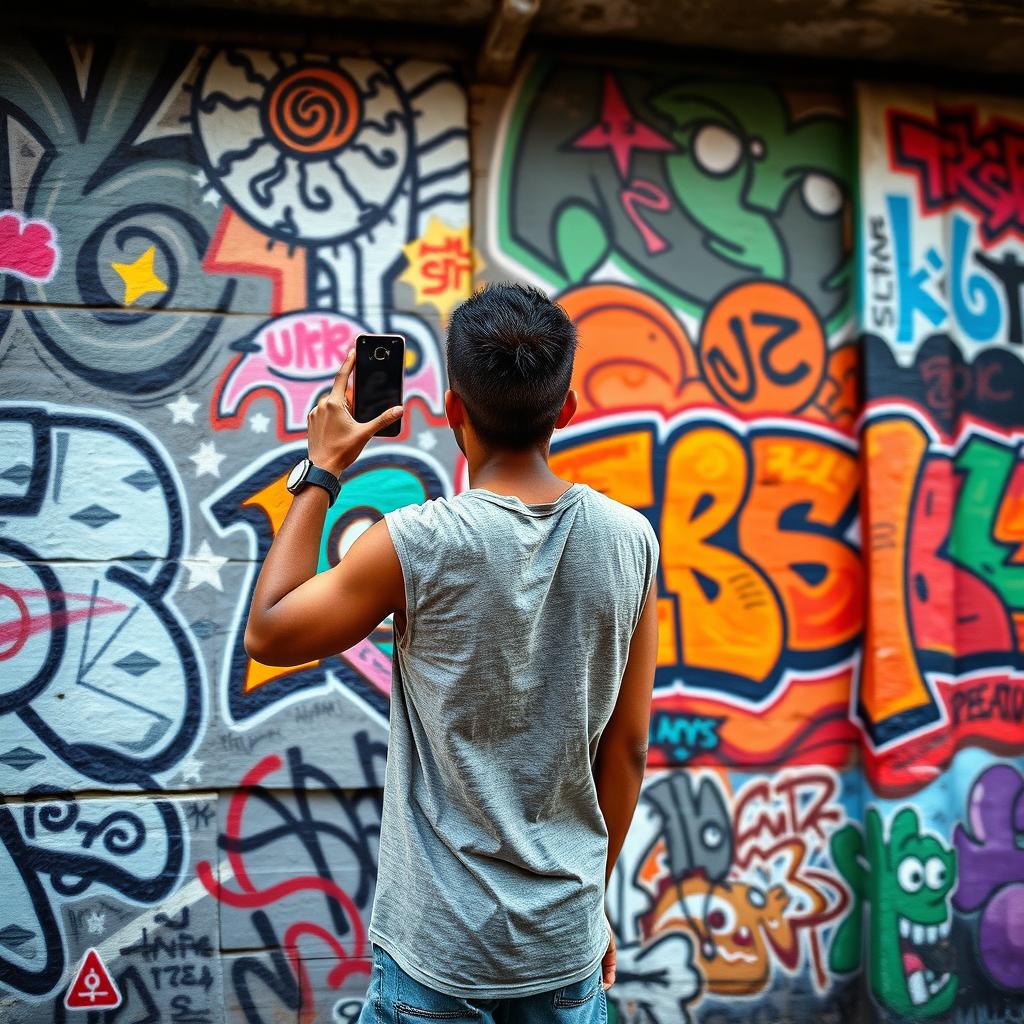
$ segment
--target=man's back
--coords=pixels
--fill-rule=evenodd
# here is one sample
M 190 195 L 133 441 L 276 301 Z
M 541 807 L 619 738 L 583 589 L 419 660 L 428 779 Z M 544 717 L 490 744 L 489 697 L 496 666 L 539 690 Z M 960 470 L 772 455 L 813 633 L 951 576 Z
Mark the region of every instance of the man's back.
M 395 1024 L 418 1017 L 489 1019 L 469 998 L 486 999 L 499 1017 L 547 1022 L 575 1006 L 581 1017 L 597 1019 L 607 1007 L 593 995 L 615 981 L 615 940 L 603 914 L 603 889 L 625 838 L 643 781 L 658 644 L 658 603 L 651 593 L 657 558 L 655 533 L 639 513 L 554 474 L 548 464 L 552 432 L 568 425 L 578 405 L 571 380 L 577 331 L 565 311 L 536 288 L 510 284 L 485 286 L 452 311 L 447 330 L 445 414 L 465 461 L 472 489 L 456 498 L 398 510 L 360 534 L 335 567 L 316 573 L 326 511 L 369 438 L 394 425 L 404 412 L 397 406 L 368 423 L 356 422 L 346 396 L 355 356 L 350 352 L 327 393 L 308 416 L 308 456 L 294 467 L 287 486 L 296 495 L 259 573 L 246 626 L 245 651 L 265 665 L 299 665 L 351 648 L 393 613 L 398 624 L 377 891 L 371 923 L 374 968 L 359 1024 Z
M 455 498 L 402 509 L 385 517 L 405 578 L 406 629 L 396 640 L 389 749 L 377 892 L 369 936 L 421 983 L 451 994 L 501 998 L 541 992 L 586 976 L 599 963 L 607 945 L 603 900 L 607 834 L 591 769 L 600 736 L 613 710 L 632 637 L 657 565 L 657 540 L 644 517 L 583 485 L 573 485 L 553 503 L 532 505 L 476 487 Z

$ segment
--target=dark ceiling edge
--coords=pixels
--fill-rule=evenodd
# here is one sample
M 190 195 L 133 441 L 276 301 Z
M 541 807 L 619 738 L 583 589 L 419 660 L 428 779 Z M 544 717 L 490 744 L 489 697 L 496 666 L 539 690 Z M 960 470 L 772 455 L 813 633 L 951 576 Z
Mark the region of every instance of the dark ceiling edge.
M 567 38 L 530 35 L 524 50 L 530 52 L 543 51 L 571 60 L 592 63 L 613 63 L 620 66 L 678 63 L 681 71 L 690 74 L 764 79 L 768 77 L 793 83 L 824 87 L 850 86 L 857 81 L 886 82 L 923 85 L 951 91 L 964 90 L 1008 95 L 1012 98 L 1024 98 L 1024 66 L 1020 75 L 998 74 L 902 60 L 897 63 L 853 58 L 821 58 L 775 52 L 755 53 L 739 50 L 719 50 L 707 48 L 691 48 L 661 43 L 635 43 L 627 48 L 623 42 L 616 49 L 600 38 L 580 37 Z
M 468 61 L 474 57 L 484 35 L 484 28 L 447 27 L 442 31 L 435 25 L 311 17 L 283 17 L 271 14 L 246 12 L 243 21 L 237 12 L 211 9 L 177 8 L 172 15 L 126 3 L 106 3 L 85 17 L 79 4 L 58 1 L 37 14 L 22 4 L 10 18 L 5 15 L 5 34 L 20 30 L 24 32 L 60 32 L 84 38 L 99 36 L 134 36 L 200 43 L 227 42 L 231 44 L 306 50 L 329 50 L 346 53 L 405 56 L 414 54 L 455 61 Z
M 473 69 L 487 26 L 474 28 L 331 18 L 295 17 L 247 13 L 242 26 L 237 12 L 202 9 L 176 9 L 172 15 L 126 3 L 106 4 L 83 17 L 81 4 L 57 1 L 37 15 L 24 3 L 6 15 L 5 34 L 20 30 L 30 32 L 58 32 L 79 36 L 138 36 L 199 43 L 222 42 L 244 45 L 343 52 L 354 55 L 409 56 L 462 63 L 467 81 L 474 82 Z M 542 52 L 569 60 L 642 66 L 653 62 L 680 64 L 687 73 L 715 76 L 773 78 L 814 87 L 848 88 L 857 80 L 918 84 L 951 91 L 962 90 L 1024 97 L 1024 65 L 1019 76 L 904 60 L 893 62 L 686 47 L 655 42 L 611 40 L 597 36 L 560 37 L 530 34 L 524 43 L 523 54 Z

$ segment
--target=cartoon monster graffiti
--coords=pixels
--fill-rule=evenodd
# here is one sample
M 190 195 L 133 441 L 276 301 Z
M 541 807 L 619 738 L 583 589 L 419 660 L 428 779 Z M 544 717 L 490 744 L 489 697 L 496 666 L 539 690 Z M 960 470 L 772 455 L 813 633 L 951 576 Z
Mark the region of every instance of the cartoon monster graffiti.
M 865 833 L 850 823 L 831 836 L 832 859 L 853 893 L 852 909 L 833 934 L 829 960 L 832 971 L 841 974 L 859 970 L 862 955 L 864 911 L 869 913 L 869 941 L 870 983 L 874 996 L 884 1007 L 917 1020 L 943 1013 L 952 1005 L 960 981 L 953 971 L 949 938 L 952 922 L 949 899 L 956 877 L 956 854 L 936 836 L 923 832 L 917 809 L 904 805 L 892 818 L 886 840 L 883 819 L 876 808 L 868 808 Z
M 1024 775 L 1019 768 L 1006 764 L 997 764 L 988 768 L 976 778 L 970 790 L 964 822 L 955 827 L 953 838 L 959 865 L 959 884 L 954 900 L 955 908 L 965 912 L 980 911 L 977 926 L 977 947 L 981 966 L 993 982 L 1001 988 L 1024 991 Z
M 654 96 L 650 105 L 672 123 L 673 152 L 666 158 L 666 169 L 675 200 L 704 230 L 706 247 L 722 260 L 770 278 L 784 278 L 799 257 L 786 246 L 783 217 L 806 222 L 797 230 L 802 235 L 811 217 L 826 223 L 843 213 L 846 146 L 840 141 L 841 123 L 834 117 L 808 116 L 793 118 L 781 94 L 759 85 L 715 82 L 675 83 Z M 827 290 L 834 289 L 847 274 L 832 266 L 820 284 Z M 797 185 L 801 202 L 786 208 Z M 794 175 L 796 168 L 814 167 Z
M 730 804 L 715 777 L 708 775 L 693 780 L 686 772 L 671 772 L 657 778 L 643 792 L 643 806 L 662 822 L 661 833 L 653 836 L 635 871 L 633 887 L 648 894 L 648 903 L 636 919 L 645 945 L 673 933 L 690 937 L 694 960 L 710 995 L 755 996 L 766 990 L 776 970 L 797 974 L 807 962 L 815 989 L 823 992 L 829 985 L 819 950 L 819 929 L 833 922 L 846 909 L 847 897 L 823 859 L 827 835 L 843 817 L 842 807 L 833 801 L 839 791 L 836 776 L 819 768 L 783 773 L 771 780 L 756 776 L 746 781 Z
M 714 883 L 700 876 L 694 876 L 681 881 L 677 888 L 667 889 L 647 920 L 652 933 L 668 932 L 677 929 L 689 930 L 695 937 L 695 960 L 706 981 L 709 993 L 728 995 L 748 995 L 762 990 L 768 983 L 772 967 L 769 944 L 786 924 L 784 913 L 790 899 L 783 885 L 774 885 L 767 891 L 759 887 L 739 882 Z
M 525 73 L 511 106 L 494 203 L 500 249 L 526 271 L 558 289 L 592 278 L 607 260 L 647 291 L 697 314 L 724 288 L 753 275 L 790 282 L 828 322 L 846 307 L 850 269 L 847 253 L 850 234 L 848 146 L 836 104 L 800 100 L 763 85 L 679 79 L 673 68 L 656 74 L 592 69 L 540 60 Z

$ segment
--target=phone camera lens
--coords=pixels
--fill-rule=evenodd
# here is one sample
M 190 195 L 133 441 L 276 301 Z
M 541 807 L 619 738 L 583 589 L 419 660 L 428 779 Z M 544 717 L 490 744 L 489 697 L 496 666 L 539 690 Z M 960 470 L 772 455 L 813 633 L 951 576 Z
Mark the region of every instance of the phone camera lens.
M 389 350 L 385 347 L 379 346 L 374 350 L 374 358 L 381 361 L 387 359 L 390 354 Z

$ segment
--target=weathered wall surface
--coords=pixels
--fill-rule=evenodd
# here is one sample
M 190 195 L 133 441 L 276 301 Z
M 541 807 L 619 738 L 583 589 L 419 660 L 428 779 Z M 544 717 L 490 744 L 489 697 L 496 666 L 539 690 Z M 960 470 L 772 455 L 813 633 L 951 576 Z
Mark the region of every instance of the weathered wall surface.
M 641 509 L 659 530 L 661 645 L 651 728 L 651 771 L 609 898 L 624 980 L 611 993 L 623 1020 L 830 1020 L 1019 1020 L 1024 996 L 1024 698 L 1019 635 L 1022 403 L 1019 151 L 1024 107 L 874 88 L 849 99 L 766 83 L 693 79 L 672 68 L 600 67 L 538 60 L 508 93 L 479 96 L 474 215 L 489 276 L 526 278 L 557 295 L 579 320 L 581 416 L 555 442 L 559 469 Z M 859 103 L 860 140 L 850 116 Z
M 114 974 L 125 1002 L 106 1019 L 126 1021 L 349 1020 L 357 1010 L 368 972 L 365 926 L 373 896 L 390 679 L 388 628 L 342 656 L 288 671 L 249 663 L 242 646 L 242 626 L 256 570 L 288 508 L 284 479 L 302 449 L 306 415 L 360 330 L 398 330 L 409 338 L 410 428 L 397 443 L 373 445 L 326 520 L 321 565 L 335 563 L 349 541 L 384 510 L 451 489 L 455 447 L 441 430 L 440 315 L 470 288 L 469 161 L 466 94 L 453 68 L 414 61 L 379 62 L 313 54 L 120 43 L 6 40 L 0 53 L 0 284 L 5 302 L 0 317 L 0 680 L 0 790 L 12 798 L 0 811 L 0 1018 L 14 1022 L 63 1020 L 65 991 L 87 948 L 96 947 Z
M 444 317 L 478 277 L 530 279 L 558 296 L 580 323 L 580 418 L 556 443 L 558 468 L 644 511 L 662 537 L 661 640 L 648 781 L 608 902 L 622 948 L 614 1011 L 626 1021 L 828 1018 L 1018 1020 L 1024 1011 L 1024 688 L 1020 673 L 1021 369 L 1019 142 L 1024 109 L 977 100 L 866 89 L 854 99 L 759 83 L 688 79 L 677 72 L 531 62 L 511 90 L 467 92 L 455 68 L 415 61 L 124 42 L 7 39 L 0 50 L 0 744 L 0 1020 L 174 1022 L 353 1020 L 366 982 L 390 678 L 388 624 L 355 650 L 292 670 L 249 662 L 240 635 L 256 569 L 288 507 L 284 478 L 301 453 L 305 417 L 359 330 L 398 330 L 409 339 L 407 426 L 397 442 L 371 444 L 326 520 L 320 565 L 333 565 L 355 534 L 389 508 L 460 489 L 464 471 L 441 419 Z M 63 998 L 89 947 L 108 965 L 124 1001 L 108 1012 L 64 1009 Z M 470 232 L 470 119 L 474 127 L 473 228 Z

